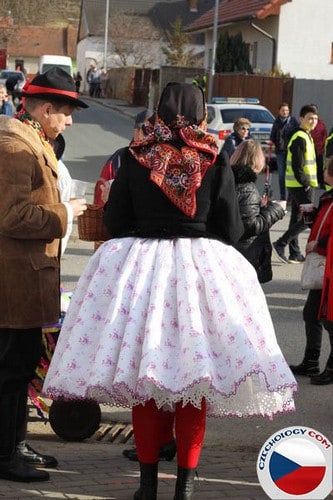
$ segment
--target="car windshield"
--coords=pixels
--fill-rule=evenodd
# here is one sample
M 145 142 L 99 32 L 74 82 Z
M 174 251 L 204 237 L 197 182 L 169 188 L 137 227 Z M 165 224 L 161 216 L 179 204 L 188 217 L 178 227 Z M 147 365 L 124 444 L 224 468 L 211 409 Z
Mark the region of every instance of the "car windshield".
M 239 118 L 246 118 L 252 123 L 274 123 L 274 117 L 270 113 L 270 112 L 264 109 L 239 108 L 229 108 L 227 109 L 221 109 L 222 119 L 224 123 L 233 123 Z
M 44 73 L 49 70 L 55 67 L 61 68 L 62 69 L 68 73 L 70 74 L 71 73 L 71 69 L 70 66 L 66 65 L 58 64 L 53 64 L 49 63 L 51 64 L 43 64 L 42 71 Z
M 13 71 L 1 71 L 0 76 L 1 79 L 6 79 L 14 77 L 21 81 L 24 79 L 23 75 L 21 72 Z

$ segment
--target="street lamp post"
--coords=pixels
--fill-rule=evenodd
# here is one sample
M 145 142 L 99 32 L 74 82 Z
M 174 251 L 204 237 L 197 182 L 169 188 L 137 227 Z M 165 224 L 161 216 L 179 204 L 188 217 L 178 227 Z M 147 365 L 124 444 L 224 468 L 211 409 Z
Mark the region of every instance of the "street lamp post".
M 207 99 L 210 103 L 212 98 L 214 79 L 215 73 L 216 46 L 217 44 L 217 32 L 218 22 L 219 4 L 219 0 L 215 0 L 214 20 L 213 31 L 212 49 L 211 60 L 210 73 L 208 89 L 208 95 Z
M 107 58 L 108 38 L 108 34 L 109 14 L 109 4 L 110 0 L 106 0 L 105 22 L 105 28 L 104 47 L 104 52 L 103 65 L 106 70 L 107 67 Z

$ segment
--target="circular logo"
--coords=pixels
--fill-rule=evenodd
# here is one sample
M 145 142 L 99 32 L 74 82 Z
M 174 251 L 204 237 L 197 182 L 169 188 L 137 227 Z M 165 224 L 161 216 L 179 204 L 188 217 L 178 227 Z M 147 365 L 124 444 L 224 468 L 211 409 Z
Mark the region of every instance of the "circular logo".
M 257 475 L 264 492 L 272 499 L 314 499 L 322 500 L 332 492 L 332 443 L 319 432 L 311 428 L 300 426 L 281 429 L 271 436 L 265 443 L 259 453 L 257 463 Z

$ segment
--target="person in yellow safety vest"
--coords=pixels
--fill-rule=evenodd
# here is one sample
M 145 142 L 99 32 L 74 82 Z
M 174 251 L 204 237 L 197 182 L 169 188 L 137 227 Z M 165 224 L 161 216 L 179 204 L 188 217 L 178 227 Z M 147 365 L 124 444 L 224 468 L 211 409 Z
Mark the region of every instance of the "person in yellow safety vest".
M 199 86 L 202 88 L 204 92 L 206 91 L 207 79 L 206 75 L 201 75 L 203 76 L 197 75 L 196 75 L 192 82 L 194 85 Z
M 300 204 L 312 203 L 312 190 L 318 186 L 317 178 L 316 157 L 314 143 L 310 132 L 316 127 L 318 120 L 318 110 L 315 105 L 309 104 L 302 107 L 300 111 L 300 126 L 290 138 L 287 148 L 286 175 L 286 185 L 291 203 L 291 215 L 288 229 L 277 241 L 273 243 L 273 247 L 280 261 L 287 263 L 302 263 L 305 259 L 300 250 L 298 239 L 298 235 L 303 231 L 309 227 L 304 223 L 302 214 L 300 210 Z M 285 254 L 285 249 L 289 244 L 289 260 Z
M 329 133 L 325 141 L 324 150 L 325 159 L 326 161 L 329 157 L 333 156 L 333 128 L 332 128 Z
M 323 171 L 325 171 L 327 162 L 333 155 L 333 127 L 329 132 L 324 144 L 324 156 Z M 330 191 L 332 188 L 332 186 L 325 183 L 324 186 L 325 191 Z

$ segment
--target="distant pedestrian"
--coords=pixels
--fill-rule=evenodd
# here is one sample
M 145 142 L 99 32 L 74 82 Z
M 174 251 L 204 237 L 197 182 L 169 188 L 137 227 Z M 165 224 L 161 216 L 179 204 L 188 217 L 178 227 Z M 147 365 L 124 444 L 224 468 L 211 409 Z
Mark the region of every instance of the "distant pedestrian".
M 97 69 L 97 66 L 93 65 L 91 68 L 87 77 L 88 82 L 89 86 L 89 93 L 90 97 L 100 97 L 100 70 Z
M 271 130 L 270 139 L 273 143 L 275 147 L 278 176 L 279 180 L 280 200 L 287 200 L 287 196 L 285 183 L 286 163 L 287 145 L 292 134 L 299 126 L 299 122 L 295 117 L 290 115 L 290 109 L 288 103 L 284 102 L 279 105 L 279 113 L 274 122 Z
M 75 76 L 75 82 L 76 90 L 79 94 L 80 93 L 80 89 L 82 80 L 82 75 L 81 77 L 80 71 L 77 71 L 76 75 Z
M 316 154 L 311 132 L 316 127 L 318 119 L 318 112 L 317 107 L 311 104 L 302 106 L 300 113 L 300 126 L 293 134 L 287 146 L 286 185 L 291 203 L 291 215 L 288 230 L 272 245 L 279 259 L 284 263 L 302 263 L 305 259 L 300 250 L 298 239 L 299 234 L 309 227 L 304 223 L 300 208 L 300 204 L 312 203 L 312 189 L 318 187 L 316 165 Z M 285 254 L 285 249 L 289 244 L 289 260 Z
M 192 82 L 195 86 L 200 86 L 205 93 L 206 90 L 207 82 L 207 78 L 205 74 L 202 75 L 198 74 L 194 77 L 194 78 Z
M 103 67 L 102 69 L 101 67 L 100 80 L 100 97 L 104 98 L 107 97 L 108 86 L 109 80 L 109 76 L 106 69 Z

